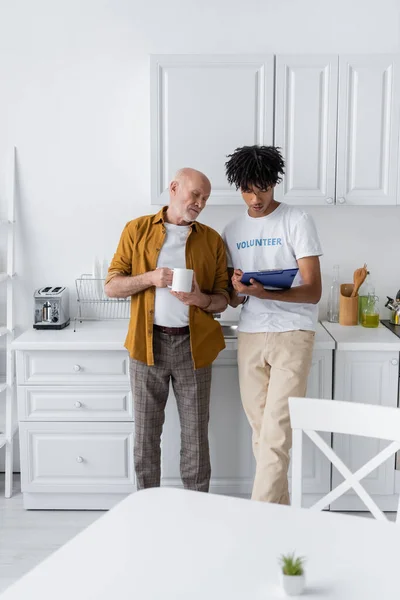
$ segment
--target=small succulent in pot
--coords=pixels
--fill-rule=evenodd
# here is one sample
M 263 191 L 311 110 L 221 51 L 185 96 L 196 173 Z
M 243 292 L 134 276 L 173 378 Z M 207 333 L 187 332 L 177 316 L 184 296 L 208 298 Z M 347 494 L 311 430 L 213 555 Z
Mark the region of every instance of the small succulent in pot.
M 288 554 L 284 554 L 280 556 L 281 576 L 281 583 L 286 595 L 292 596 L 299 595 L 303 592 L 305 585 L 305 580 L 304 565 L 305 561 L 304 557 L 296 557 L 294 552 Z

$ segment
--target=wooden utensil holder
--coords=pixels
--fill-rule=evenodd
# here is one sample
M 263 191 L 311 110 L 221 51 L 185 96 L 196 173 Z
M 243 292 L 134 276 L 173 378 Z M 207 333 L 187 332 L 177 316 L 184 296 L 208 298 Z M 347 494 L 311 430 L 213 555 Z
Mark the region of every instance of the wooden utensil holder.
M 358 325 L 358 295 L 354 297 L 350 297 L 354 286 L 353 284 L 343 284 L 340 286 L 339 309 L 339 324 L 346 326 L 351 326 Z

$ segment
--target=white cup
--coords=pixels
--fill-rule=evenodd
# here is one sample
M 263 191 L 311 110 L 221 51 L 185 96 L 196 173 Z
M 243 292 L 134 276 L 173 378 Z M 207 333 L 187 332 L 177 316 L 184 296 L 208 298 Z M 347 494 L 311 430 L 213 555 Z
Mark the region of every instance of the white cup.
M 173 268 L 173 275 L 172 286 L 168 286 L 174 291 L 179 292 L 183 292 L 188 293 L 192 291 L 193 277 L 193 270 L 189 269 L 181 268 Z

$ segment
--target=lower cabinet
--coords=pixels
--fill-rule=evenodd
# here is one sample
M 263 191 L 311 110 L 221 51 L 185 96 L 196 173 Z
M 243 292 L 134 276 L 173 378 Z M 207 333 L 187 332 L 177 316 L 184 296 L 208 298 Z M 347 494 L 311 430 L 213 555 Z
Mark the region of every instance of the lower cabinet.
M 21 460 L 21 482 L 25 508 L 43 509 L 107 509 L 136 489 L 133 457 L 134 441 L 134 416 L 125 351 L 99 351 L 98 362 L 96 352 L 19 350 L 17 354 L 17 381 Z M 220 354 L 213 366 L 209 435 L 212 467 L 211 492 L 250 497 L 255 468 L 252 451 L 251 430 L 241 405 L 235 349 L 231 346 Z M 391 351 L 364 352 L 360 351 L 335 351 L 334 399 L 394 406 L 398 405 L 399 353 Z M 311 505 L 341 482 L 341 478 L 322 454 L 306 436 L 304 441 L 303 472 L 303 506 Z M 162 439 L 162 485 L 181 486 L 179 463 L 180 459 L 180 428 L 175 399 L 171 389 Z M 324 434 L 326 440 L 352 471 L 355 471 L 388 443 L 370 439 Z M 382 510 L 397 510 L 395 458 L 393 457 L 361 482 Z M 306 394 L 311 397 L 332 399 L 333 350 L 315 349 Z M 332 510 L 366 510 L 356 493 L 350 491 L 331 505 Z
M 79 502 L 81 508 L 107 508 L 118 500 L 117 496 L 122 496 L 134 491 L 134 472 L 132 463 L 134 434 L 132 425 L 128 423 L 77 423 L 61 422 L 45 423 L 41 422 L 20 424 L 21 459 L 25 466 L 21 474 L 21 483 L 27 508 L 43 508 L 43 500 L 59 508 L 70 508 Z
M 21 483 L 25 509 L 108 509 L 136 489 L 133 461 L 134 433 L 133 405 L 127 371 L 127 353 L 123 351 L 53 351 L 17 351 L 17 386 L 20 439 Z
M 399 361 L 399 353 L 391 351 L 336 351 L 335 364 L 334 393 L 334 399 L 347 401 L 386 406 L 397 407 L 398 403 Z M 395 456 L 393 456 L 360 482 L 382 511 L 397 511 L 398 496 L 395 485 L 396 481 Z M 368 438 L 334 434 L 333 439 L 333 449 L 351 471 L 355 472 L 384 448 L 389 445 L 390 442 Z M 350 490 L 331 505 L 331 509 L 346 511 L 362 511 L 367 509 L 354 490 Z M 344 480 L 334 467 L 332 473 L 332 489 Z
M 302 506 L 307 507 L 316 502 L 330 491 L 331 481 L 331 466 L 330 462 L 307 436 L 304 436 L 303 442 L 303 493 Z M 313 356 L 312 365 L 308 379 L 307 396 L 313 398 L 328 399 L 332 399 L 332 374 L 333 350 L 315 350 Z M 331 434 L 324 433 L 320 436 L 331 446 Z M 291 487 L 290 468 L 289 473 L 289 490 Z
M 248 494 L 251 488 L 254 471 L 254 465 L 251 440 L 251 431 L 241 404 L 238 379 L 236 352 L 231 365 L 227 364 L 219 365 L 217 360 L 213 367 L 212 378 L 209 435 L 212 472 L 211 492 L 239 496 Z M 168 486 L 182 486 L 179 467 L 180 457 L 180 427 L 175 398 L 172 389 L 167 403 L 166 416 L 162 439 L 162 484 Z
M 250 496 L 254 477 L 255 465 L 252 451 L 251 430 L 241 404 L 235 352 L 227 359 L 222 352 L 213 367 L 209 433 L 212 471 L 211 492 L 239 496 Z M 181 486 L 179 466 L 180 454 L 180 433 L 179 418 L 172 388 L 166 410 L 166 421 L 164 427 L 162 445 L 162 485 Z M 304 492 L 303 505 L 307 506 L 326 494 L 330 488 L 330 463 L 321 454 L 311 441 L 306 438 L 304 446 L 304 481 L 303 486 Z M 332 395 L 332 350 L 315 350 L 308 382 L 307 394 L 314 397 L 331 399 Z

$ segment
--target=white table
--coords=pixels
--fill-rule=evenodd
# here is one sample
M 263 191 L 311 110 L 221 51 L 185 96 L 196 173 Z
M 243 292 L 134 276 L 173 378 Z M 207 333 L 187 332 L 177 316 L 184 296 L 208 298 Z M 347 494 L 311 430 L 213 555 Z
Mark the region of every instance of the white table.
M 314 599 L 371 600 L 395 598 L 399 593 L 400 530 L 394 523 L 384 523 L 360 517 L 323 513 L 220 496 L 170 489 L 153 489 L 131 495 L 51 556 L 1 595 L 1 600 L 25 600 L 29 598 L 41 600 L 201 600 L 262 600 L 280 598 L 284 595 L 278 585 L 277 557 L 283 552 L 294 550 L 307 557 L 308 595 Z

